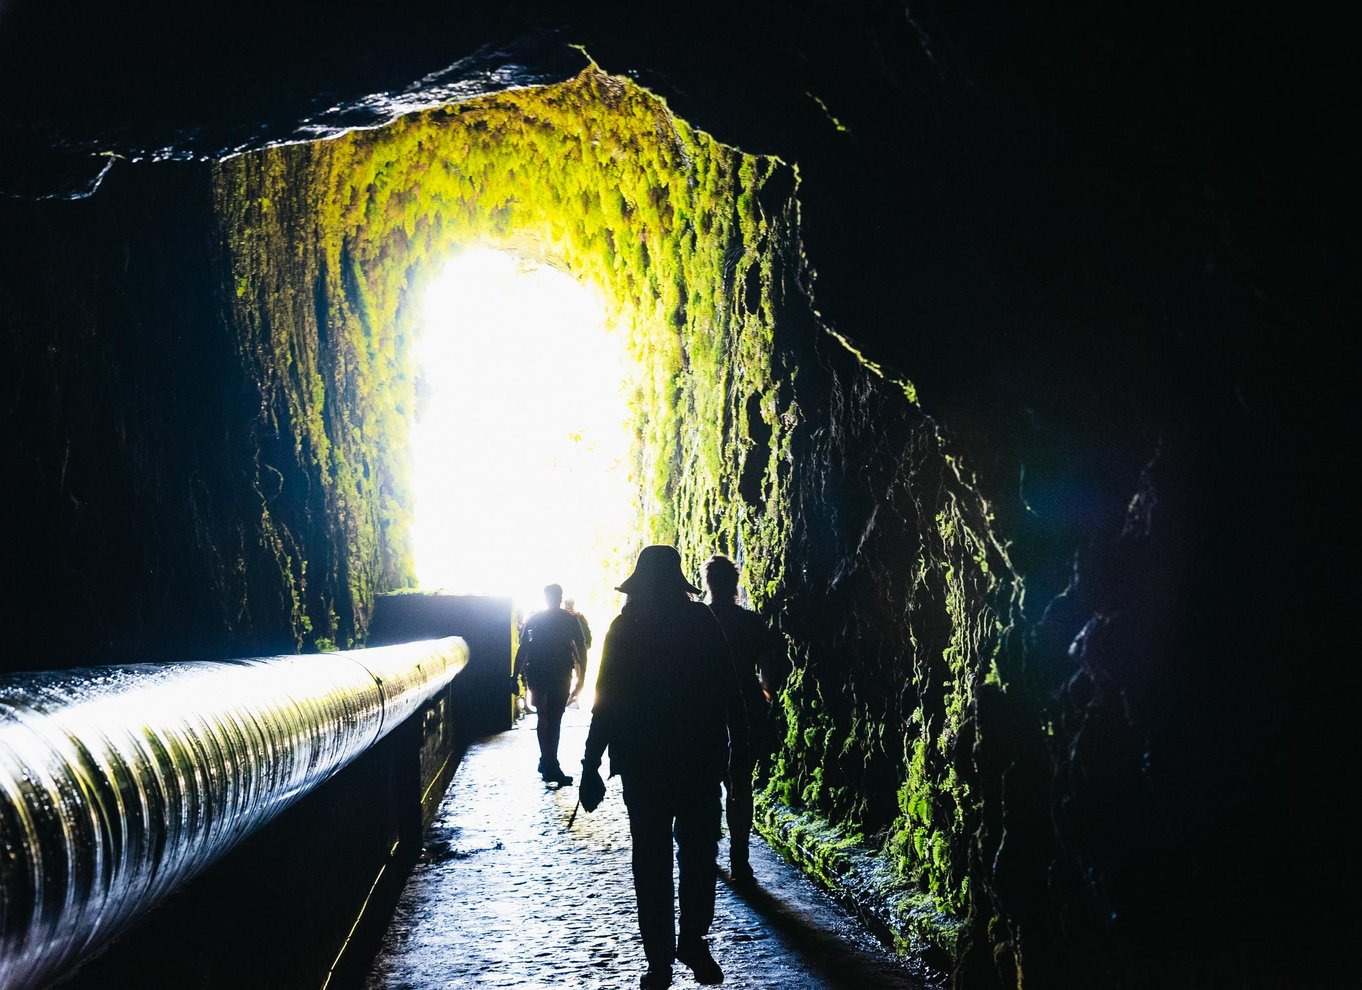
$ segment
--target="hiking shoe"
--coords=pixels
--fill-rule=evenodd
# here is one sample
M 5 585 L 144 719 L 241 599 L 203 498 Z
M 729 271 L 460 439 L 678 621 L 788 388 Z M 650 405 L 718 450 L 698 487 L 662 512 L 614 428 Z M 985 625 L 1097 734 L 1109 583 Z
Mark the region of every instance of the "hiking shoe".
M 672 985 L 672 976 L 670 967 L 664 968 L 650 966 L 640 980 L 640 990 L 664 990 Z
M 542 778 L 545 783 L 555 784 L 559 786 L 564 786 L 571 785 L 575 779 L 571 775 L 567 775 L 560 768 L 559 770 L 543 773 Z
M 730 869 L 730 882 L 736 886 L 749 886 L 755 884 L 755 876 L 752 868 L 749 863 L 734 863 Z
M 690 968 L 697 983 L 708 985 L 716 985 L 724 982 L 724 974 L 718 963 L 713 958 L 707 945 L 703 940 L 678 942 L 675 959 Z

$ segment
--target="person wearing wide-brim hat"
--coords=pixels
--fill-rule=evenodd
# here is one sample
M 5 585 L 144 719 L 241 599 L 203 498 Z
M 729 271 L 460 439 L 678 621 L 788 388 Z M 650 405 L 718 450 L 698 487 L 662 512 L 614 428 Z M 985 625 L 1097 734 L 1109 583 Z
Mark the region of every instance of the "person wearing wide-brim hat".
M 666 593 L 679 588 L 690 594 L 701 594 L 701 589 L 690 583 L 683 573 L 680 555 L 676 548 L 668 545 L 649 545 L 640 552 L 634 570 L 616 589 L 626 594 L 650 594 L 655 592 Z
M 723 631 L 709 608 L 689 597 L 700 592 L 684 575 L 678 550 L 668 545 L 645 546 L 631 575 L 617 587 L 629 597 L 620 615 L 612 622 L 603 645 L 580 788 L 582 807 L 592 812 L 606 794 L 599 767 L 608 749 L 612 776 L 620 776 L 633 842 L 632 863 L 640 926 L 648 967 L 640 982 L 643 990 L 669 987 L 673 959 L 690 967 L 698 983 L 722 983 L 723 973 L 704 942 L 714 917 L 717 848 L 721 830 L 721 785 L 731 761 L 747 759 L 747 724 L 739 683 Z M 679 932 L 674 913 L 672 878 L 673 834 L 679 871 Z

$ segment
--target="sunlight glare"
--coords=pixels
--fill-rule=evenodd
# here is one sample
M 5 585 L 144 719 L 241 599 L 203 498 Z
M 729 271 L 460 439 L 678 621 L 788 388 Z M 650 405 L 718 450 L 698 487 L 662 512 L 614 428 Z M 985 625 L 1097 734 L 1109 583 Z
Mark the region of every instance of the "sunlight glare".
M 412 441 L 415 496 L 414 549 L 417 575 L 423 589 L 511 597 L 523 615 L 543 607 L 542 586 L 559 582 L 592 624 L 594 655 L 622 596 L 612 590 L 631 567 L 636 485 L 629 470 L 633 429 L 624 392 L 631 377 L 623 335 L 608 326 L 600 292 L 556 268 L 495 250 L 477 247 L 455 256 L 428 289 L 416 355 L 420 368 L 419 403 Z

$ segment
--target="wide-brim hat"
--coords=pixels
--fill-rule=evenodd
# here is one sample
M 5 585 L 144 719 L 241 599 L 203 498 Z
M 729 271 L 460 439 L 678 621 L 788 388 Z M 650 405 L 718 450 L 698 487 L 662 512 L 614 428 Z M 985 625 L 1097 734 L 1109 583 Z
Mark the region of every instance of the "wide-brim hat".
M 646 590 L 659 591 L 682 589 L 692 594 L 699 594 L 701 590 L 689 582 L 683 573 L 680 555 L 675 547 L 668 545 L 653 545 L 643 548 L 638 557 L 632 574 L 615 589 L 628 595 Z

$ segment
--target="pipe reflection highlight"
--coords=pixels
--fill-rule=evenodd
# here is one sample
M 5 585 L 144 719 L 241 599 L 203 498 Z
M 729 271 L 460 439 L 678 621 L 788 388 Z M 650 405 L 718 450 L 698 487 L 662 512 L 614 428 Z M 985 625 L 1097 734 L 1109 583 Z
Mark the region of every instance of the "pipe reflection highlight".
M 463 640 L 450 638 L 366 650 L 230 661 L 132 665 L 16 675 L 0 679 L 0 988 L 35 987 L 96 950 L 164 896 L 210 865 L 232 846 L 357 757 L 446 687 L 468 660 Z

